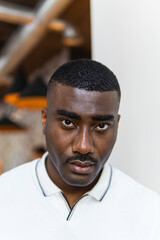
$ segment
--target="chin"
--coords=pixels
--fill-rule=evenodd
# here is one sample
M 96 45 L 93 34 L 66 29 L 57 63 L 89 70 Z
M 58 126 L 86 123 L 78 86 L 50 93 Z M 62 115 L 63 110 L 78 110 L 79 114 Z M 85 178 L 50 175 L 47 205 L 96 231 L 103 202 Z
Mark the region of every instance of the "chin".
M 87 175 L 77 175 L 72 178 L 67 179 L 63 179 L 69 186 L 78 187 L 86 187 L 93 183 L 94 179 L 95 181 L 96 175 L 95 177 L 91 177 Z

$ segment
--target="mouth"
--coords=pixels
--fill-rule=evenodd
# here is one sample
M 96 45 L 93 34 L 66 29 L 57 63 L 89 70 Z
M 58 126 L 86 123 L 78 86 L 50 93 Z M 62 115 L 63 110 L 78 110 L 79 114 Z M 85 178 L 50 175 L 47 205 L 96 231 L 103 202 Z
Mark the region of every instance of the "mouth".
M 71 171 L 72 171 L 77 174 L 86 175 L 90 174 L 90 173 L 92 170 L 95 164 L 96 163 L 88 160 L 84 161 L 78 160 L 70 160 L 72 161 L 68 161 L 68 163 L 70 167 Z

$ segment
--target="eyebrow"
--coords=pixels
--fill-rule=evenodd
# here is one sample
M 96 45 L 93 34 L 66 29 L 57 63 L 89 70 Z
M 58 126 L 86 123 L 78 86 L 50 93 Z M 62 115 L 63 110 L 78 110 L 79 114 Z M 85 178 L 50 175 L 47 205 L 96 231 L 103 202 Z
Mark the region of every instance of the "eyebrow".
M 81 120 L 81 118 L 77 113 L 68 111 L 67 110 L 59 109 L 61 110 L 57 110 L 56 113 L 58 115 L 60 115 L 68 117 L 74 119 Z
M 98 115 L 92 116 L 92 119 L 96 121 L 104 121 L 113 120 L 114 118 L 114 116 L 109 114 L 110 115 Z
M 59 110 L 57 110 L 56 113 L 58 115 L 66 116 L 67 117 L 78 120 L 81 120 L 81 118 L 77 113 L 61 109 Z M 114 116 L 109 114 L 107 115 L 95 115 L 91 117 L 93 119 L 91 120 L 100 121 L 104 121 L 113 120 L 114 118 Z

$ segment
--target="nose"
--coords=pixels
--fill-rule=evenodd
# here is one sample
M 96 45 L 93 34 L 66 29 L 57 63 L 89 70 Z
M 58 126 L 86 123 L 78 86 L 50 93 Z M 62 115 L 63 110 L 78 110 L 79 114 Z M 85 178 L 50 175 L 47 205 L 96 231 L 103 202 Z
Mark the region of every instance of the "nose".
M 74 139 L 72 147 L 72 151 L 75 153 L 86 154 L 90 154 L 94 152 L 94 146 L 92 136 L 90 132 L 89 132 L 87 128 L 83 128 L 81 131 L 80 128 Z

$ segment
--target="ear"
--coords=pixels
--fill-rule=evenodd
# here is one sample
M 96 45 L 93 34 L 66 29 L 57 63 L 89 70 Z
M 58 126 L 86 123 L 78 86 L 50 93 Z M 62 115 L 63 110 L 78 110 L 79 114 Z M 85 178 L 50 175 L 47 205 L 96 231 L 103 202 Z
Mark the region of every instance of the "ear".
M 121 116 L 122 115 L 118 114 L 118 120 L 117 121 L 119 126 L 119 123 Z
M 43 128 L 43 134 L 45 134 L 45 128 L 47 116 L 47 108 L 43 107 L 41 111 L 42 115 L 41 120 Z

